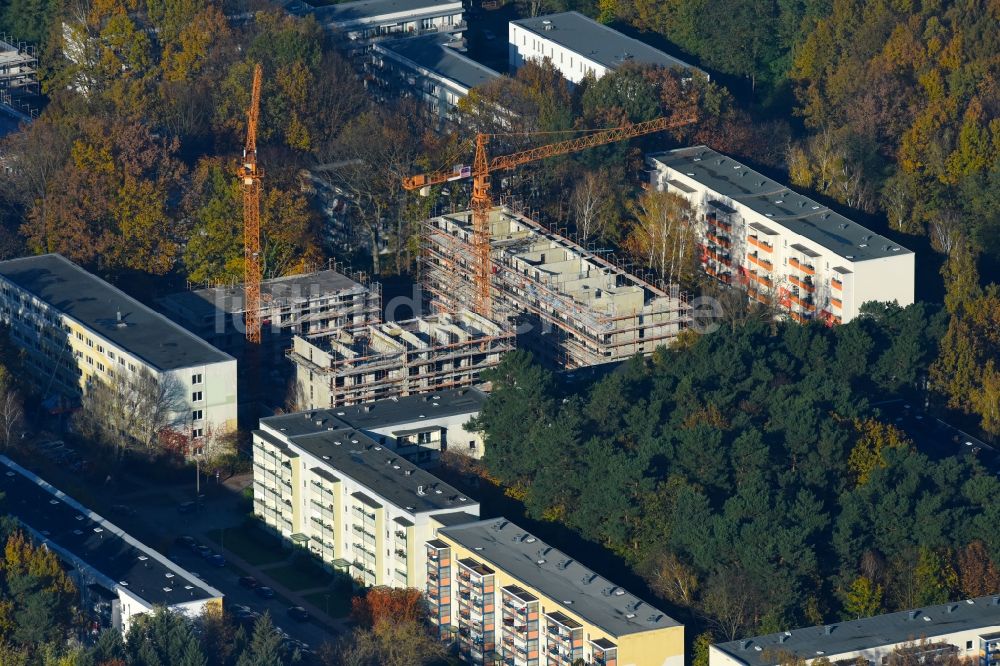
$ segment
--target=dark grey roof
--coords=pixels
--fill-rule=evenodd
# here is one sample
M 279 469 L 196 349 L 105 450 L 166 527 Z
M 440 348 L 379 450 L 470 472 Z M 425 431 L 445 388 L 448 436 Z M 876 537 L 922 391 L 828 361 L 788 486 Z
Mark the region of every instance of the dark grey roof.
M 434 514 L 430 516 L 432 518 L 443 526 L 453 526 L 473 522 L 480 520 L 479 516 L 465 512 L 450 512 L 448 513 Z
M 175 323 L 58 254 L 47 254 L 8 260 L 0 262 L 0 276 L 21 288 L 155 368 L 164 371 L 234 360 L 230 356 L 218 350 Z M 117 320 L 119 312 L 125 325 L 119 326 Z
M 597 574 L 565 554 L 548 546 L 513 523 L 503 518 L 498 518 L 439 529 L 438 534 L 472 551 L 475 558 L 491 564 L 521 582 L 563 605 L 564 609 L 617 637 L 680 625 L 677 621 Z
M 0 456 L 0 491 L 5 495 L 0 504 L 0 514 L 12 515 L 38 538 L 46 541 L 62 556 L 75 566 L 73 557 L 107 580 L 103 583 L 113 589 L 122 587 L 151 605 L 173 605 L 214 598 L 222 598 L 222 593 L 207 585 L 152 549 L 140 543 L 116 526 L 91 511 L 4 456 Z
M 858 224 L 810 198 L 800 194 L 727 156 L 702 145 L 653 154 L 648 157 L 693 179 L 722 196 L 740 203 L 789 230 L 854 262 L 910 253 L 905 247 Z
M 515 25 L 535 33 L 608 68 L 615 68 L 627 62 L 701 71 L 689 64 L 574 11 L 566 12 L 511 21 Z
M 399 424 L 419 423 L 422 418 L 437 418 L 479 412 L 487 396 L 477 388 L 461 388 L 411 396 L 385 399 L 363 404 L 331 409 L 313 410 L 262 418 L 261 423 L 276 430 L 285 429 L 284 434 L 289 437 L 324 431 L 331 426 L 364 430 L 380 429 Z M 304 418 L 303 414 L 313 414 L 312 418 Z M 317 426 L 315 421 L 321 421 L 323 425 Z
M 360 431 L 350 428 L 337 427 L 336 421 L 325 421 L 321 430 L 314 428 L 306 434 L 299 433 L 288 427 L 292 424 L 284 417 L 270 417 L 260 423 L 278 431 L 296 447 L 323 461 L 338 477 L 348 477 L 390 503 L 412 514 L 475 507 L 477 503 L 467 497 L 458 490 L 407 460 L 391 449 L 381 445 Z M 311 423 L 324 420 L 318 415 L 308 420 L 309 412 L 289 415 Z M 268 432 L 259 430 L 254 433 L 272 442 L 277 438 Z M 367 503 L 378 502 L 373 497 L 361 500 Z
M 376 44 L 375 50 L 383 51 L 397 59 L 427 70 L 464 88 L 469 89 L 483 85 L 499 77 L 499 73 L 471 59 L 449 44 L 454 42 L 452 36 L 447 34 L 432 34 L 423 36 L 389 41 Z
M 1000 597 L 988 596 L 918 609 L 881 615 L 873 617 L 799 629 L 718 644 L 713 647 L 750 666 L 772 666 L 780 662 L 779 653 L 787 653 L 807 659 L 814 659 L 821 655 L 834 659 L 837 655 L 925 639 L 932 642 L 935 636 L 1000 625 Z
M 286 9 L 293 14 L 304 15 L 311 13 L 320 21 L 330 23 L 347 23 L 402 13 L 412 13 L 417 14 L 434 13 L 449 5 L 457 4 L 457 0 L 359 0 L 317 7 L 312 6 L 300 0 L 286 4 Z
M 293 302 L 302 302 L 318 296 L 333 295 L 346 291 L 365 291 L 367 287 L 332 269 L 304 274 L 287 276 L 265 280 L 261 282 L 262 310 L 266 312 L 272 306 L 282 307 Z M 210 320 L 219 311 L 229 314 L 244 313 L 244 287 L 237 285 L 208 288 L 177 293 L 159 299 L 158 303 L 171 312 L 182 313 L 193 321 Z

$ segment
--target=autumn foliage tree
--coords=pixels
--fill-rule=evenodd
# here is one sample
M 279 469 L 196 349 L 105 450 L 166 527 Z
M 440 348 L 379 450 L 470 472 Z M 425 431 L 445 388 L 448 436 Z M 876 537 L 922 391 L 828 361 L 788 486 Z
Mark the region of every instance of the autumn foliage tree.
M 353 597 L 352 602 L 352 617 L 360 624 L 369 628 L 376 628 L 388 623 L 419 622 L 424 619 L 425 613 L 421 592 L 414 588 L 394 588 L 379 586 L 367 590 L 364 595 Z

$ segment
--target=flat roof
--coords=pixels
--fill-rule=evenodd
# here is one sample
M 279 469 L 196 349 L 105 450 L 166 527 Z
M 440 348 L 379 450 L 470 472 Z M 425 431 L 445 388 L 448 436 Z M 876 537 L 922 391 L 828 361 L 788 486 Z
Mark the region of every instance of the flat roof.
M 616 68 L 628 62 L 699 71 L 699 69 L 685 62 L 574 11 L 565 12 L 511 21 L 511 24 L 525 29 L 610 69 Z
M 379 498 L 370 497 L 363 493 L 354 493 L 355 498 L 375 508 L 380 508 L 378 498 L 382 499 L 412 514 L 435 512 L 449 509 L 470 508 L 479 504 L 423 469 L 407 460 L 391 448 L 381 445 L 365 434 L 352 428 L 337 427 L 335 421 L 326 421 L 319 415 L 309 419 L 309 413 L 297 413 L 298 420 L 323 423 L 323 430 L 288 437 L 292 445 L 310 454 L 324 463 L 339 477 L 348 477 L 367 489 Z M 274 445 L 284 444 L 271 432 L 255 429 L 254 434 Z M 288 436 L 272 423 L 272 419 L 264 419 L 268 426 Z
M 804 628 L 713 645 L 738 661 L 754 666 L 771 666 L 784 661 L 779 653 L 787 653 L 806 659 L 814 659 L 820 656 L 834 657 L 841 654 L 867 650 L 953 633 L 1000 625 L 1000 596 L 988 596 L 854 620 Z
M 389 52 L 443 78 L 454 82 L 464 88 L 469 89 L 483 85 L 501 76 L 499 73 L 473 60 L 459 51 L 455 46 L 448 46 L 455 42 L 450 34 L 431 34 L 421 36 L 376 43 L 376 50 Z
M 138 541 L 116 526 L 4 456 L 0 456 L 0 491 L 5 495 L 0 504 L 0 513 L 12 515 L 38 539 L 47 542 L 61 555 L 78 560 L 106 579 L 106 585 L 111 589 L 123 588 L 152 605 L 169 606 L 222 597 L 221 592 L 209 586 L 156 551 Z
M 572 558 L 541 541 L 507 519 L 497 518 L 439 529 L 437 534 L 473 552 L 474 557 L 490 564 L 563 606 L 563 610 L 570 612 L 616 637 L 671 627 L 680 626 L 679 622 L 587 568 Z
M 8 260 L 0 262 L 0 276 L 33 295 L 154 368 L 164 371 L 229 361 L 233 359 L 172 321 L 58 254 L 47 254 Z M 123 326 L 118 322 L 120 312 Z
M 461 12 L 462 6 L 461 0 L 359 0 L 323 6 L 313 6 L 301 0 L 297 0 L 287 4 L 286 9 L 294 14 L 302 15 L 312 13 L 318 20 L 335 23 L 346 23 L 405 13 L 422 13 L 455 9 Z
M 729 157 L 703 145 L 650 154 L 648 158 L 683 174 L 722 196 L 737 202 L 772 220 L 777 224 L 853 262 L 911 253 L 911 251 L 892 240 L 876 233 L 804 195 L 800 194 Z
M 432 419 L 480 412 L 487 395 L 477 388 L 469 387 L 439 391 L 431 393 L 384 399 L 352 406 L 329 409 L 311 410 L 267 417 L 260 420 L 261 424 L 282 432 L 289 439 L 303 435 L 326 431 L 330 427 L 366 430 L 379 429 L 401 424 L 419 423 L 423 419 Z M 316 425 L 317 421 L 323 422 L 321 426 Z M 313 415 L 305 419 L 303 415 Z
M 274 306 L 282 307 L 288 304 L 333 295 L 347 291 L 368 291 L 364 285 L 334 270 L 325 270 L 309 273 L 279 277 L 261 281 L 262 310 L 266 310 Z M 157 301 L 170 311 L 188 313 L 197 318 L 213 317 L 217 311 L 233 314 L 244 312 L 244 285 L 237 285 L 213 287 L 171 294 Z

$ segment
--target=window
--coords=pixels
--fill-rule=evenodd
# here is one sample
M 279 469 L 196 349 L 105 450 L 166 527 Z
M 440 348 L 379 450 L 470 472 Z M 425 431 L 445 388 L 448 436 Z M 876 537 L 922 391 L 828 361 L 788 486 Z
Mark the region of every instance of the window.
M 136 368 L 136 367 L 133 363 L 129 363 L 128 366 L 128 367 L 131 372 L 135 372 Z
M 476 442 L 475 440 L 470 440 L 469 443 L 469 450 L 475 451 L 477 447 Z
M 82 333 L 80 332 L 76 332 L 76 335 L 77 339 L 82 341 L 84 338 Z
M 86 360 L 88 364 L 89 365 L 93 366 L 94 364 L 93 358 L 87 355 Z
M 202 391 L 194 391 L 192 394 L 192 402 L 198 402 L 202 400 L 203 399 L 203 395 Z
M 191 382 L 193 385 L 197 385 L 202 383 L 203 379 L 203 377 L 201 373 L 197 373 L 192 375 L 192 379 Z
M 966 650 L 968 650 L 972 649 L 973 643 L 970 639 L 969 641 L 966 641 Z
M 105 367 L 103 363 L 99 362 L 97 363 L 97 367 L 100 372 L 104 372 L 105 371 Z
M 109 350 L 108 352 L 108 356 L 110 360 L 114 361 L 115 359 L 115 354 L 114 352 Z
M 203 416 L 203 410 L 197 409 L 199 410 L 193 410 L 192 413 L 192 420 L 194 421 L 198 421 L 202 420 Z
M 99 344 L 98 346 L 97 344 L 97 352 L 103 354 L 105 351 L 104 346 Z
M 94 345 L 93 340 L 89 338 L 87 338 L 86 341 L 87 346 L 92 348 Z
M 121 366 L 125 366 L 126 362 L 124 358 L 123 357 L 119 357 L 119 363 Z

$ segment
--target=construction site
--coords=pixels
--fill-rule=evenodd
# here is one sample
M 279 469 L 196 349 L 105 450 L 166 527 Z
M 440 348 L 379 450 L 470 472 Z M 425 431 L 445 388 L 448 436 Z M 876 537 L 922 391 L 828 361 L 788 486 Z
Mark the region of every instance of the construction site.
M 624 359 L 636 354 L 646 354 L 674 339 L 690 320 L 687 298 L 679 292 L 669 293 L 561 235 L 549 231 L 536 222 L 504 205 L 489 210 L 491 318 L 502 326 L 517 326 L 517 347 L 529 349 L 538 360 L 553 367 L 571 369 Z M 423 282 L 435 311 L 450 312 L 474 303 L 478 287 L 473 214 L 469 211 L 433 217 L 422 224 Z
M 315 409 L 345 406 L 382 399 L 474 385 L 478 382 L 483 371 L 496 366 L 504 353 L 514 348 L 514 334 L 480 315 L 464 310 L 408 320 L 369 325 L 361 329 L 294 337 L 288 356 L 296 368 L 299 409 Z
M 38 78 L 38 63 L 33 46 L 23 43 L 19 43 L 5 35 L 0 35 L 0 105 L 10 114 L 21 120 L 30 120 L 37 116 L 40 103 L 40 88 Z

